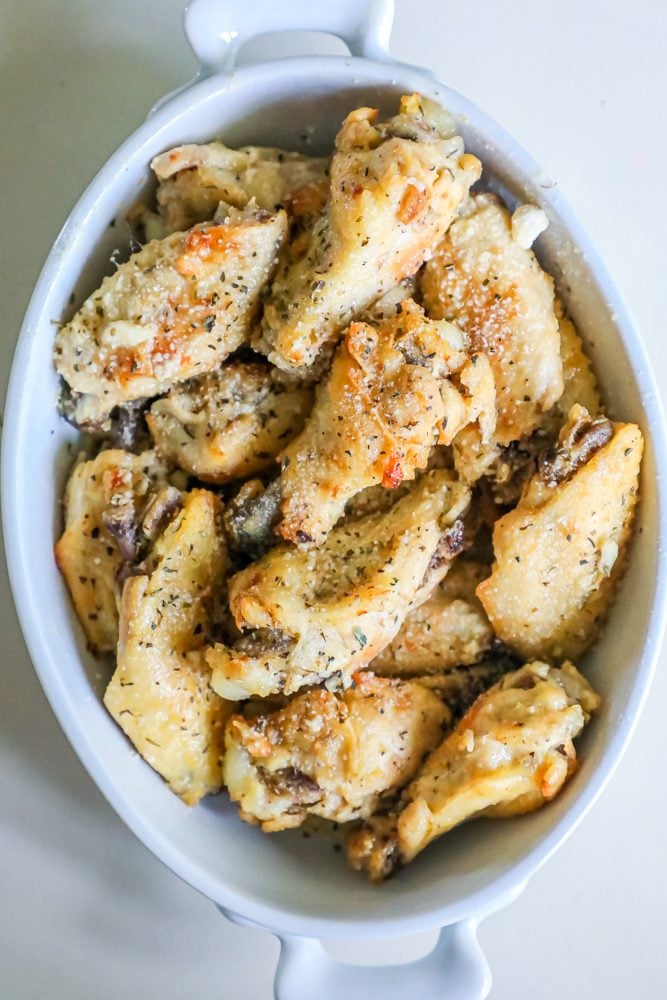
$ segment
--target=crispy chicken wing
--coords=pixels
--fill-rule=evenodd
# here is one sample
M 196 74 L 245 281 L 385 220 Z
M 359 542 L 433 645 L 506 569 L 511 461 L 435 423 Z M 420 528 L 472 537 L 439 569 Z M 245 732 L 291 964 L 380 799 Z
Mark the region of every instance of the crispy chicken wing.
M 557 448 L 541 457 L 539 471 L 531 478 L 517 507 L 496 522 L 493 535 L 495 562 L 491 576 L 477 587 L 477 593 L 498 637 L 523 656 L 578 657 L 596 638 L 598 629 L 611 601 L 622 569 L 638 496 L 638 477 L 644 438 L 635 424 L 612 424 L 606 417 L 591 418 L 585 409 L 575 405 L 560 435 Z
M 416 95 L 402 98 L 398 116 L 378 124 L 376 110 L 361 108 L 347 116 L 338 136 L 330 173 L 330 192 L 327 210 L 312 228 L 298 255 L 287 254 L 274 280 L 266 305 L 258 345 L 275 365 L 287 369 L 309 369 L 323 345 L 332 340 L 357 314 L 403 279 L 415 273 L 447 229 L 470 186 L 480 175 L 479 160 L 463 152 L 463 144 L 450 119 L 442 125 L 442 109 Z
M 233 210 L 225 222 L 180 233 L 149 243 L 108 277 L 71 320 L 57 334 L 54 353 L 56 367 L 75 395 L 74 420 L 83 425 L 103 425 L 115 406 L 164 392 L 173 384 L 212 370 L 244 341 L 259 302 L 259 296 L 273 270 L 277 252 L 287 230 L 284 211 L 272 216 L 250 207 L 242 213 Z
M 387 877 L 396 867 L 408 863 L 433 840 L 474 816 L 504 817 L 533 811 L 553 799 L 576 768 L 576 753 L 572 742 L 599 705 L 599 698 L 571 663 L 565 663 L 560 670 L 535 661 L 506 676 L 478 698 L 448 737 L 428 758 L 404 793 L 396 813 L 374 818 L 348 839 L 348 857 L 353 868 L 366 871 L 373 881 Z
M 167 486 L 167 468 L 152 451 L 136 455 L 117 449 L 106 449 L 89 461 L 78 461 L 70 474 L 65 493 L 65 529 L 55 548 L 55 558 L 68 586 L 77 615 L 93 652 L 104 653 L 115 649 L 118 637 L 118 602 L 120 591 L 119 575 L 125 563 L 131 563 L 137 555 L 141 536 L 140 524 L 147 507 L 160 490 Z
M 498 418 L 494 440 L 501 446 L 532 432 L 538 424 L 541 414 L 555 403 L 564 391 L 558 324 L 554 309 L 553 281 L 541 268 L 533 252 L 515 237 L 509 212 L 493 195 L 481 194 L 470 198 L 467 209 L 451 226 L 432 259 L 427 262 L 420 283 L 428 315 L 456 323 L 469 335 L 473 349 L 488 354 L 495 378 Z
M 582 340 L 572 320 L 564 311 L 562 304 L 556 300 L 556 313 L 559 324 L 560 347 L 563 364 L 564 391 L 557 401 L 543 416 L 539 426 L 551 437 L 556 438 L 572 407 L 576 404 L 583 406 L 591 415 L 597 415 L 602 412 L 602 406 L 595 376 L 589 359 L 586 354 Z
M 455 402 L 440 389 L 450 372 L 460 370 L 467 360 L 464 341 L 456 328 L 427 321 L 418 305 L 408 300 L 399 305 L 400 312 L 374 326 L 364 323 L 352 323 L 336 352 L 329 377 L 318 389 L 315 405 L 302 433 L 283 450 L 280 483 L 282 519 L 276 529 L 285 539 L 300 544 L 321 543 L 342 514 L 348 501 L 361 490 L 379 483 L 391 489 L 426 467 L 431 450 L 447 420 L 460 420 L 465 404 L 451 386 Z
M 169 394 L 152 404 L 147 419 L 157 452 L 175 465 L 206 482 L 221 484 L 265 470 L 273 463 L 277 455 L 302 429 L 312 402 L 313 392 L 309 386 L 289 384 L 281 373 L 267 365 L 255 363 L 230 362 L 218 370 L 172 389 Z
M 213 218 L 221 202 L 241 210 L 253 199 L 259 208 L 272 212 L 289 207 L 295 197 L 297 210 L 311 187 L 326 183 L 329 158 L 314 158 L 274 148 L 249 146 L 234 150 L 219 142 L 202 144 L 187 144 L 170 150 L 154 158 L 150 165 L 158 179 L 157 199 L 160 215 L 167 233 L 186 230 L 198 223 L 209 221 Z
M 222 764 L 225 723 L 234 706 L 220 698 L 209 687 L 210 672 L 203 653 L 220 613 L 219 597 L 227 567 L 227 551 L 220 527 L 221 503 L 214 494 L 196 489 L 185 495 L 183 505 L 155 543 L 144 575 L 129 577 L 122 593 L 117 667 L 104 696 L 105 706 L 145 760 L 164 777 L 173 791 L 188 805 L 194 805 L 206 794 L 218 791 L 222 785 Z
M 469 503 L 469 492 L 444 470 L 425 474 L 388 512 L 368 516 L 336 527 L 318 549 L 303 550 L 283 544 L 272 549 L 261 559 L 231 578 L 229 586 L 230 606 L 239 630 L 259 630 L 234 649 L 218 643 L 208 654 L 213 687 L 221 696 L 235 699 L 281 692 L 288 694 L 334 675 L 349 684 L 353 672 L 365 666 L 394 638 L 419 591 L 432 561 L 445 562 L 440 546 Z
M 494 640 L 493 631 L 475 593 L 475 588 L 489 573 L 489 567 L 479 563 L 457 559 L 430 598 L 407 616 L 397 636 L 372 663 L 372 668 L 376 673 L 387 676 L 415 676 L 434 673 L 475 663 L 487 652 Z
M 414 775 L 424 755 L 439 743 L 448 714 L 440 699 L 416 683 L 378 678 L 366 671 L 355 675 L 355 686 L 337 694 L 318 688 L 294 697 L 283 709 L 247 720 L 236 715 L 227 723 L 224 778 L 231 797 L 239 803 L 242 819 L 259 824 L 266 833 L 299 826 L 310 813 L 339 823 L 370 816 L 383 796 L 402 786 Z

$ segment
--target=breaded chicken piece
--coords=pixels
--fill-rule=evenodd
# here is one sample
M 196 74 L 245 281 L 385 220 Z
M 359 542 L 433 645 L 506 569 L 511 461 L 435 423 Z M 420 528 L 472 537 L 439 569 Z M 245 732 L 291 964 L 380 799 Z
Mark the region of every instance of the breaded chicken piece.
M 231 798 L 239 804 L 242 819 L 260 825 L 266 833 L 300 826 L 309 813 L 339 823 L 370 816 L 384 796 L 405 784 L 414 775 L 422 759 L 440 741 L 448 712 L 439 698 L 418 684 L 380 678 L 367 671 L 355 675 L 355 686 L 337 694 L 318 688 L 294 697 L 282 710 L 248 719 L 234 715 L 227 724 L 224 777 Z
M 426 264 L 421 279 L 421 290 L 428 315 L 456 323 L 469 335 L 472 348 L 488 355 L 494 373 L 498 414 L 494 440 L 502 446 L 530 433 L 537 427 L 542 413 L 553 405 L 563 393 L 563 376 L 558 323 L 554 309 L 553 280 L 541 268 L 533 252 L 513 238 L 511 214 L 492 194 L 472 195 L 465 211 L 452 225 L 430 261 Z
M 566 662 L 560 670 L 535 661 L 504 677 L 477 700 L 438 749 L 431 754 L 403 794 L 397 812 L 372 819 L 348 839 L 348 858 L 353 869 L 366 871 L 372 881 L 385 878 L 397 867 L 408 863 L 433 840 L 474 816 L 503 817 L 531 812 L 553 799 L 576 768 L 576 753 L 572 742 L 599 705 L 599 698 L 572 664 Z
M 173 388 L 168 395 L 154 402 L 146 418 L 158 453 L 178 467 L 206 482 L 221 484 L 262 471 L 271 466 L 279 452 L 301 431 L 312 404 L 313 390 L 308 386 L 290 384 L 282 373 L 262 363 L 229 362 L 216 371 Z
M 84 456 L 74 465 L 67 483 L 64 500 L 65 525 L 63 533 L 55 547 L 55 558 L 68 586 L 76 612 L 92 652 L 99 654 L 115 650 L 118 637 L 118 602 L 120 595 L 119 575 L 124 564 L 133 561 L 139 545 L 141 520 L 150 502 L 168 483 L 168 469 L 152 450 L 138 455 L 118 449 L 108 449 L 100 452 L 94 459 L 86 461 Z
M 152 241 L 127 261 L 90 296 L 72 320 L 57 332 L 54 351 L 55 366 L 74 394 L 73 420 L 81 425 L 103 426 L 115 406 L 165 392 L 172 384 L 211 371 L 244 341 L 259 304 L 259 296 L 273 272 L 277 252 L 286 232 L 285 212 L 269 215 L 250 206 L 242 213 L 232 209 L 227 221 Z
M 144 575 L 129 577 L 122 594 L 117 666 L 104 697 L 105 706 L 145 760 L 166 779 L 171 789 L 189 805 L 195 805 L 204 795 L 218 791 L 222 785 L 222 764 L 225 722 L 235 706 L 218 697 L 209 686 L 210 673 L 203 652 L 220 612 L 219 600 L 227 567 L 227 551 L 220 527 L 222 508 L 219 499 L 209 491 L 195 490 L 184 495 L 183 505 L 155 543 Z
M 612 600 L 624 563 L 638 496 L 638 478 L 644 439 L 636 424 L 612 424 L 606 417 L 591 418 L 583 407 L 574 406 L 560 434 L 557 448 L 541 457 L 538 472 L 531 479 L 517 507 L 496 522 L 493 534 L 495 562 L 491 576 L 477 587 L 477 593 L 498 637 L 521 655 L 551 658 L 577 657 L 592 644 Z
M 407 299 L 393 316 L 374 325 L 352 322 L 335 355 L 329 376 L 318 389 L 315 405 L 301 434 L 282 451 L 280 485 L 282 519 L 275 530 L 287 540 L 301 544 L 320 544 L 342 515 L 348 501 L 361 490 L 379 483 L 390 489 L 414 477 L 416 470 L 425 468 L 432 448 L 448 420 L 459 420 L 465 403 L 458 405 L 440 390 L 451 371 L 459 371 L 467 361 L 463 339 L 455 327 L 426 320 L 419 306 Z
M 468 506 L 469 492 L 448 473 L 440 470 L 425 475 L 386 513 L 371 515 L 335 528 L 319 548 L 304 550 L 281 544 L 229 580 L 230 608 L 240 631 L 259 630 L 233 648 L 218 643 L 208 654 L 213 687 L 222 697 L 237 699 L 291 692 L 334 676 L 349 685 L 353 672 L 364 667 L 395 637 L 418 592 L 433 560 L 444 562 L 440 544 Z
M 564 390 L 561 396 L 551 409 L 544 414 L 540 422 L 540 428 L 555 439 L 560 429 L 565 422 L 572 407 L 576 404 L 583 406 L 593 417 L 602 412 L 602 405 L 595 376 L 581 338 L 571 318 L 566 314 L 560 301 L 556 299 L 556 313 L 559 324 L 560 347 L 563 365 Z
M 355 316 L 405 278 L 415 274 L 432 249 L 441 239 L 472 184 L 478 179 L 481 169 L 478 159 L 463 152 L 463 144 L 450 119 L 442 125 L 443 109 L 415 94 L 401 99 L 399 115 L 377 124 L 377 111 L 363 107 L 348 114 L 338 135 L 330 172 L 330 192 L 327 210 L 313 226 L 299 254 L 286 256 L 273 282 L 264 312 L 261 335 L 256 344 L 274 364 L 287 370 L 310 368 L 324 345 L 336 338 Z
M 213 218 L 221 202 L 241 210 L 253 199 L 259 208 L 271 212 L 283 208 L 290 209 L 291 199 L 296 198 L 297 210 L 311 185 L 326 183 L 330 159 L 309 157 L 301 154 L 268 147 L 247 146 L 234 150 L 219 142 L 188 144 L 174 148 L 153 158 L 151 166 L 158 179 L 157 201 L 166 234 L 187 229 Z
M 395 639 L 372 661 L 372 668 L 376 673 L 386 676 L 418 676 L 446 671 L 454 667 L 475 664 L 488 651 L 494 640 L 493 631 L 480 603 L 475 594 L 475 588 L 489 573 L 489 567 L 483 564 L 456 558 L 445 577 L 428 600 L 408 615 Z

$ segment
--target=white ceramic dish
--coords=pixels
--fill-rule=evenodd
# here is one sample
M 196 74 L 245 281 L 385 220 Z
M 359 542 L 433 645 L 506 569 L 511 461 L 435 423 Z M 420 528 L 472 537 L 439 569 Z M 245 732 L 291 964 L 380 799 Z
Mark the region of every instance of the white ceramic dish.
M 284 942 L 275 991 L 284 1000 L 364 996 L 381 989 L 384 1000 L 434 995 L 470 1000 L 488 994 L 489 971 L 476 943 L 474 926 L 481 917 L 509 901 L 581 820 L 610 777 L 630 737 L 648 689 L 664 626 L 665 566 L 660 554 L 667 534 L 666 451 L 662 412 L 645 354 L 621 298 L 554 185 L 518 145 L 469 102 L 422 71 L 392 62 L 387 49 L 392 0 L 283 1 L 193 0 L 186 19 L 187 32 L 202 65 L 199 79 L 165 101 L 109 161 L 78 202 L 50 253 L 28 309 L 15 358 L 6 408 L 3 462 L 3 514 L 8 563 L 19 616 L 35 666 L 57 717 L 87 769 L 122 818 L 158 857 L 234 919 L 273 930 Z M 222 797 L 189 811 L 131 749 L 100 703 L 107 671 L 89 656 L 52 556 L 69 443 L 77 436 L 56 414 L 57 381 L 50 359 L 54 325 L 68 310 L 72 288 L 79 302 L 106 272 L 118 238 L 111 223 L 147 184 L 151 156 L 175 144 L 221 136 L 230 144 L 256 142 L 325 151 L 344 115 L 352 106 L 367 102 L 390 111 L 398 94 L 418 90 L 445 104 L 457 117 L 468 148 L 483 158 L 486 180 L 510 199 L 527 199 L 544 207 L 551 222 L 537 249 L 586 340 L 612 416 L 639 422 L 647 436 L 638 531 L 626 579 L 604 636 L 583 667 L 604 698 L 604 708 L 580 742 L 584 766 L 554 804 L 531 816 L 502 823 L 475 823 L 451 833 L 385 886 L 374 889 L 348 870 L 329 844 L 291 834 L 270 838 L 239 822 Z M 398 969 L 361 969 L 338 965 L 311 939 L 402 934 L 438 926 L 445 928 L 435 951 L 421 962 Z M 353 57 L 301 57 L 231 71 L 237 46 L 259 32 L 286 28 L 319 29 L 341 36 Z

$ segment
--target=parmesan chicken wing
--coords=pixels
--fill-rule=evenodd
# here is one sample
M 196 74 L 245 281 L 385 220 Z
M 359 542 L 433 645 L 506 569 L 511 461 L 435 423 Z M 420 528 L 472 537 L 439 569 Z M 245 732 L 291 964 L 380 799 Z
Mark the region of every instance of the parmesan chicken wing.
M 125 584 L 121 604 L 117 666 L 104 696 L 105 706 L 145 760 L 164 777 L 173 791 L 188 805 L 194 805 L 205 795 L 219 790 L 222 785 L 222 764 L 225 723 L 234 706 L 217 696 L 209 686 L 210 673 L 203 651 L 221 614 L 219 599 L 227 567 L 227 551 L 220 527 L 221 503 L 215 495 L 201 489 L 185 494 L 183 505 L 154 544 L 144 574 L 130 577 Z
M 93 653 L 105 653 L 115 650 L 118 637 L 118 602 L 120 595 L 120 576 L 124 565 L 133 562 L 138 554 L 141 537 L 140 522 L 152 499 L 168 485 L 168 469 L 152 451 L 137 455 L 118 449 L 108 449 L 100 452 L 95 459 L 77 461 L 69 477 L 64 498 L 65 528 L 55 547 L 55 558 L 68 586 L 77 615 Z
M 132 256 L 90 296 L 71 321 L 57 332 L 54 354 L 56 367 L 73 393 L 73 420 L 81 425 L 104 426 L 113 407 L 162 393 L 175 383 L 213 370 L 245 340 L 262 292 L 273 271 L 277 252 L 286 232 L 285 212 L 269 215 L 250 206 L 242 213 L 232 209 L 226 221 L 153 241 Z
M 557 447 L 541 456 L 538 472 L 531 478 L 517 507 L 496 522 L 493 534 L 495 562 L 491 575 L 476 590 L 497 636 L 521 655 L 551 658 L 576 657 L 592 644 L 611 601 L 623 566 L 638 497 L 638 478 L 644 439 L 636 424 L 612 424 L 606 417 L 591 418 L 583 407 L 574 406 L 560 434 Z
M 598 707 L 599 698 L 571 662 L 558 669 L 535 661 L 504 677 L 476 700 L 443 743 L 428 758 L 403 794 L 397 812 L 373 818 L 348 840 L 348 858 L 353 868 L 365 871 L 372 880 L 379 880 L 410 861 L 432 841 L 472 817 L 505 817 L 533 811 L 553 799 L 576 768 L 576 752 L 572 742 Z
M 320 544 L 342 515 L 348 501 L 361 490 L 379 483 L 390 489 L 414 477 L 416 470 L 425 468 L 432 448 L 447 421 L 459 420 L 466 403 L 459 404 L 441 390 L 442 383 L 452 371 L 459 371 L 468 359 L 460 332 L 450 325 L 427 321 L 420 307 L 408 300 L 401 304 L 398 313 L 374 326 L 353 322 L 335 354 L 329 377 L 319 387 L 314 408 L 301 434 L 282 451 L 280 483 L 282 519 L 276 529 L 283 538 L 299 544 Z
M 338 134 L 330 172 L 330 189 L 327 209 L 311 229 L 298 255 L 286 255 L 274 280 L 265 307 L 258 347 L 279 367 L 289 370 L 311 368 L 319 353 L 361 311 L 407 277 L 414 275 L 443 235 L 480 172 L 479 160 L 463 151 L 463 143 L 449 117 L 438 106 L 415 95 L 401 98 L 399 115 L 379 124 L 376 111 L 367 107 L 352 111 Z
M 555 440 L 571 409 L 576 404 L 582 405 L 592 416 L 602 413 L 602 405 L 595 377 L 590 360 L 586 354 L 582 340 L 572 320 L 565 312 L 561 303 L 557 299 L 556 309 L 559 325 L 560 347 L 563 365 L 563 393 L 553 406 L 543 415 L 539 427 Z
M 428 600 L 409 613 L 396 637 L 371 664 L 376 673 L 387 676 L 417 676 L 436 673 L 475 663 L 488 651 L 494 640 L 494 634 L 481 605 L 475 594 L 475 588 L 489 573 L 489 567 L 482 564 L 456 558 L 445 577 Z
M 248 719 L 234 715 L 227 724 L 224 777 L 230 795 L 239 805 L 243 820 L 260 825 L 266 833 L 300 826 L 309 813 L 339 823 L 370 816 L 384 796 L 403 786 L 415 773 L 423 757 L 439 743 L 449 713 L 439 698 L 416 683 L 378 678 L 366 671 L 355 675 L 355 685 L 339 694 L 316 688 L 293 698 L 282 710 Z
M 281 373 L 267 365 L 255 363 L 229 362 L 220 369 L 172 389 L 169 394 L 153 403 L 146 418 L 158 453 L 178 467 L 206 482 L 220 484 L 263 471 L 273 463 L 277 455 L 302 429 L 312 402 L 313 391 L 309 386 L 289 384 Z
M 251 634 L 234 649 L 219 643 L 208 653 L 213 688 L 223 697 L 235 699 L 291 692 L 334 676 L 347 685 L 355 671 L 364 667 L 393 639 L 416 598 L 433 560 L 439 567 L 445 560 L 441 546 L 449 531 L 465 511 L 470 493 L 444 470 L 424 475 L 387 513 L 372 515 L 336 527 L 319 548 L 304 550 L 281 544 L 229 580 L 230 607 L 238 628 Z M 438 582 L 438 574 L 432 574 L 432 587 Z
M 503 446 L 532 432 L 538 424 L 542 413 L 553 405 L 563 393 L 563 376 L 558 323 L 554 308 L 553 280 L 541 268 L 533 252 L 519 236 L 508 211 L 492 194 L 472 195 L 460 218 L 455 220 L 423 272 L 421 286 L 425 308 L 430 316 L 454 322 L 468 334 L 473 349 L 484 353 L 489 357 L 495 380 L 498 418 L 494 441 Z M 467 448 L 474 442 L 466 440 Z
M 313 186 L 327 184 L 329 158 L 314 158 L 276 148 L 248 146 L 235 150 L 219 142 L 188 144 L 174 148 L 154 158 L 150 164 L 158 180 L 157 201 L 161 218 L 167 233 L 185 230 L 213 218 L 221 203 L 241 210 L 253 199 L 259 208 L 270 212 L 289 207 L 294 197 L 300 210 L 299 202 Z

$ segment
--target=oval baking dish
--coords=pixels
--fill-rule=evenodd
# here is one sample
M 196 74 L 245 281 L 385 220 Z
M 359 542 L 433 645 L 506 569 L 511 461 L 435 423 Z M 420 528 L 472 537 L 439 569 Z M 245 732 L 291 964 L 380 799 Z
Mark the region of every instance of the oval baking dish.
M 667 452 L 661 408 L 644 350 L 619 294 L 556 187 L 523 150 L 476 107 L 425 72 L 393 61 L 387 49 L 393 6 L 391 0 L 347 0 L 334 5 L 300 0 L 243 5 L 236 0 L 194 0 L 186 14 L 186 30 L 202 66 L 197 81 L 165 99 L 112 157 L 80 199 L 54 245 L 32 297 L 16 351 L 6 409 L 2 477 L 4 531 L 13 592 L 26 641 L 44 689 L 67 736 L 96 783 L 128 826 L 167 866 L 217 904 L 229 918 L 273 931 L 284 941 L 276 989 L 285 1000 L 303 997 L 365 996 L 377 989 L 387 998 L 435 994 L 468 999 L 487 995 L 491 979 L 475 938 L 476 921 L 509 901 L 582 819 L 610 777 L 632 733 L 649 686 L 664 627 L 665 569 L 659 553 L 665 542 Z M 108 270 L 117 239 L 113 224 L 146 188 L 150 159 L 169 147 L 218 137 L 231 146 L 253 143 L 320 153 L 330 148 L 341 120 L 351 108 L 366 104 L 391 113 L 400 95 L 417 91 L 442 104 L 454 115 L 468 150 L 483 158 L 486 182 L 512 205 L 521 200 L 541 206 L 550 220 L 537 252 L 585 340 L 611 416 L 639 423 L 646 437 L 638 528 L 626 577 L 601 640 L 585 661 L 586 674 L 603 697 L 603 707 L 581 741 L 582 768 L 555 803 L 533 815 L 496 824 L 467 824 L 379 891 L 345 868 L 328 843 L 289 834 L 269 839 L 237 819 L 232 805 L 219 796 L 190 811 L 134 752 L 103 706 L 104 672 L 86 650 L 52 554 L 59 523 L 60 499 L 75 433 L 57 414 L 58 380 L 50 358 L 56 320 L 69 314 L 72 289 L 80 302 Z M 311 938 L 399 935 L 437 927 L 445 928 L 435 952 L 417 964 L 396 969 L 355 969 L 332 962 Z M 291 58 L 233 69 L 237 48 L 258 33 L 284 29 L 321 30 L 343 38 L 352 55 Z

